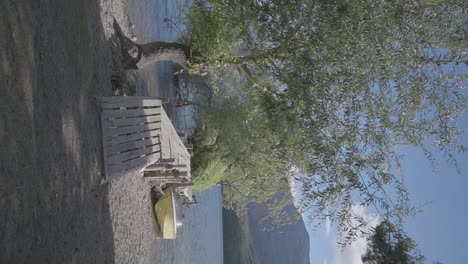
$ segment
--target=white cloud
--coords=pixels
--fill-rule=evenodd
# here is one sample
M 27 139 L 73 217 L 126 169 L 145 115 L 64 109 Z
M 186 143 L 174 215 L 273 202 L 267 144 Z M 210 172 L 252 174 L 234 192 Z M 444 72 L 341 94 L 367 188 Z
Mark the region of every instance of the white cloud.
M 336 264 L 362 264 L 361 256 L 364 254 L 367 248 L 367 242 L 365 238 L 362 238 L 357 240 L 343 250 L 340 248 L 336 246 L 335 247 L 333 255 L 333 263 Z
M 326 217 L 325 222 L 325 234 L 328 239 L 330 237 L 331 227 L 331 221 L 329 217 Z
M 333 240 L 334 245 L 333 256 L 332 264 L 362 264 L 361 256 L 366 252 L 367 246 L 367 242 L 366 238 L 359 238 L 354 242 L 343 250 L 336 243 L 336 238 L 334 242 Z M 355 215 L 361 216 L 368 222 L 367 229 L 374 227 L 379 224 L 379 218 L 374 215 L 366 213 L 366 208 L 362 206 L 353 206 L 352 210 Z
M 296 181 L 295 179 L 295 175 L 299 173 L 299 169 L 297 167 L 293 166 L 290 169 L 289 179 L 288 183 L 289 182 L 290 191 L 293 197 L 293 201 L 294 205 L 298 211 L 302 214 L 303 214 L 302 209 L 301 211 L 300 200 L 301 195 L 300 190 L 298 193 L 298 189 L 300 189 L 301 183 Z

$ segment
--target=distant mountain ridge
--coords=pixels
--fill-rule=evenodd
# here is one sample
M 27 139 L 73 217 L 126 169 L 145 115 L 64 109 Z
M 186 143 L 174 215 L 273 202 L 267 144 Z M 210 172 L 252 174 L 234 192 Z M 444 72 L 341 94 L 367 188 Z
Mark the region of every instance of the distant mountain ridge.
M 287 263 L 302 264 L 310 264 L 309 256 L 310 246 L 309 236 L 302 217 L 296 223 L 284 225 L 268 231 L 263 231 L 272 225 L 269 220 L 261 221 L 267 212 L 266 205 L 256 204 L 248 211 L 248 219 L 250 238 L 250 243 L 253 249 L 253 253 L 260 264 L 283 264 Z M 292 204 L 283 209 L 290 215 L 297 213 L 296 209 Z
M 229 264 L 283 264 L 287 263 L 302 264 L 309 264 L 309 236 L 306 230 L 304 222 L 301 217 L 296 223 L 283 226 L 270 230 L 271 224 L 269 220 L 261 221 L 267 212 L 266 206 L 261 204 L 255 204 L 248 209 L 248 214 L 243 219 L 239 219 L 234 212 L 223 209 L 224 264 Z M 285 211 L 292 215 L 298 212 L 292 204 L 285 207 Z

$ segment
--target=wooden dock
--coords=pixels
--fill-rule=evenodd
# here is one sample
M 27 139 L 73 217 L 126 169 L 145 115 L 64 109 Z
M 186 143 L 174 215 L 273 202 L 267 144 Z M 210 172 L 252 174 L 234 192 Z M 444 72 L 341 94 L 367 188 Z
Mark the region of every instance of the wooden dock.
M 188 168 L 183 170 L 188 172 L 188 177 L 190 177 L 190 160 L 191 156 L 188 151 L 184 143 L 178 134 L 171 121 L 163 109 L 161 112 L 161 148 L 162 158 L 165 159 L 173 158 L 175 161 L 170 164 L 175 165 L 184 165 Z
M 163 103 L 159 98 L 143 97 L 125 97 L 113 96 L 96 98 L 102 107 L 101 120 L 105 176 L 106 180 L 111 180 L 136 171 L 142 174 L 147 167 L 151 167 L 148 178 L 168 177 L 185 182 L 190 181 L 190 155 L 163 107 Z

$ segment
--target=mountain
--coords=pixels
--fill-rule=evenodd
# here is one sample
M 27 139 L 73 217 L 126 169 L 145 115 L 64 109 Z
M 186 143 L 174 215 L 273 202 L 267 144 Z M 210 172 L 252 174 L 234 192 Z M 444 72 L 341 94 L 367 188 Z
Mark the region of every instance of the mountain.
M 261 204 L 255 204 L 250 206 L 247 215 L 240 218 L 236 216 L 234 212 L 223 209 L 224 264 L 236 264 L 240 263 L 245 264 L 282 264 L 286 263 L 309 264 L 309 237 L 302 218 L 295 223 L 282 226 L 271 229 L 272 223 L 268 220 L 261 221 L 267 212 L 266 206 Z M 296 214 L 296 208 L 292 205 L 288 205 L 284 210 L 289 214 Z
M 304 223 L 301 217 L 296 223 L 286 225 L 270 230 L 268 230 L 273 224 L 268 220 L 261 221 L 267 213 L 266 205 L 257 204 L 248 211 L 248 218 L 250 238 L 250 242 L 255 256 L 259 263 L 280 264 L 289 263 L 302 264 L 309 264 L 309 237 Z M 292 214 L 296 214 L 296 209 L 292 204 L 284 208 L 287 213 Z
M 259 262 L 255 260 L 255 257 L 252 253 L 252 249 L 249 240 L 247 216 L 243 217 L 238 217 L 234 211 L 228 210 L 223 208 L 223 246 L 224 264 L 255 264 Z

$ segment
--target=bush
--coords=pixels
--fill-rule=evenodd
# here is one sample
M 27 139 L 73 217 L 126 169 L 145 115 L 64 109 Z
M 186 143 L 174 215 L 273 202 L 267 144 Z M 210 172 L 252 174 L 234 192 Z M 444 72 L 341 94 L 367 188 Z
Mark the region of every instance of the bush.
M 201 160 L 198 168 L 194 172 L 194 189 L 200 191 L 206 190 L 220 182 L 228 166 L 219 156 L 207 155 Z

